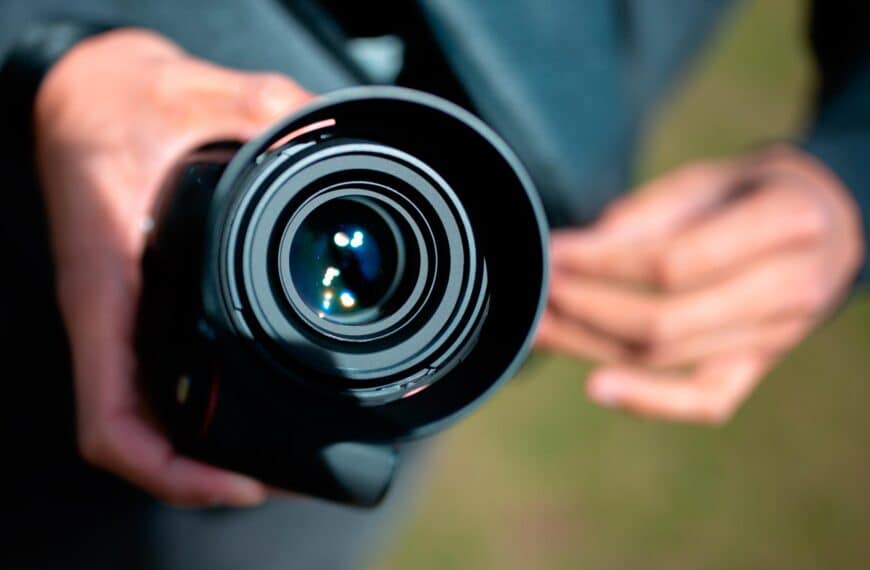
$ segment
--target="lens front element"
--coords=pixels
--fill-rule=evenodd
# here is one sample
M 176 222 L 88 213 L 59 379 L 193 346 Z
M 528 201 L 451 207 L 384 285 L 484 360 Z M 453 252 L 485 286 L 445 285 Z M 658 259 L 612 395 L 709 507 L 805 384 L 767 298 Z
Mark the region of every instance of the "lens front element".
M 289 266 L 291 279 L 303 301 L 320 317 L 340 324 L 360 324 L 370 322 L 381 317 L 402 276 L 405 254 L 405 245 L 396 223 L 392 221 L 387 210 L 374 201 L 361 197 L 332 199 L 313 210 L 301 224 L 291 244 Z

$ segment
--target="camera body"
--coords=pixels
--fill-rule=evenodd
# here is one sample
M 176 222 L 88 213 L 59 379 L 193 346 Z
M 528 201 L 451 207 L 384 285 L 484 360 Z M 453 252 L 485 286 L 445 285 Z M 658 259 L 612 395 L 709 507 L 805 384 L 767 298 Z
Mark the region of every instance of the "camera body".
M 546 224 L 531 181 L 507 145 L 473 115 L 438 97 L 395 87 L 360 87 L 322 97 L 248 144 L 216 143 L 190 154 L 167 182 L 156 209 L 143 262 L 144 280 L 137 339 L 145 389 L 172 442 L 182 452 L 292 491 L 359 506 L 375 506 L 385 494 L 397 463 L 396 443 L 435 432 L 472 409 L 515 371 L 528 349 L 546 292 Z

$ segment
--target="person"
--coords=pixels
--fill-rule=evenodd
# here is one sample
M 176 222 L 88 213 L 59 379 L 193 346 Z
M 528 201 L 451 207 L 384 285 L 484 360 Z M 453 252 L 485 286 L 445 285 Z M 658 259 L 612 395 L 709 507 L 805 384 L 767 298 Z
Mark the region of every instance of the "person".
M 686 165 L 629 193 L 633 151 L 646 119 L 731 4 L 725 0 L 563 2 L 546 6 L 531 0 L 423 0 L 396 5 L 307 0 L 85 1 L 7 0 L 0 10 L 0 80 L 6 126 L 0 151 L 6 202 L 2 233 L 6 265 L 3 351 L 9 367 L 1 400 L 8 403 L 2 435 L 10 466 L 2 476 L 10 497 L 1 560 L 14 567 L 337 568 L 358 566 L 393 519 L 396 505 L 368 514 L 302 500 L 271 500 L 252 510 L 234 508 L 264 503 L 268 492 L 260 482 L 179 456 L 149 418 L 135 387 L 136 361 L 131 341 L 144 241 L 143 222 L 170 167 L 185 151 L 213 140 L 246 139 L 322 92 L 354 84 L 385 81 L 433 92 L 461 104 L 486 120 L 512 145 L 536 181 L 552 226 L 550 299 L 536 339 L 539 347 L 602 362 L 585 384 L 590 396 L 600 404 L 664 419 L 717 423 L 727 420 L 781 355 L 795 345 L 841 304 L 866 269 L 864 219 L 870 200 L 870 22 L 857 4 L 813 2 L 810 34 L 820 78 L 812 126 L 800 140 L 756 148 L 738 157 Z M 386 79 L 355 38 L 397 37 L 403 46 L 402 65 Z M 211 508 L 179 511 L 154 503 L 149 495 L 174 505 Z

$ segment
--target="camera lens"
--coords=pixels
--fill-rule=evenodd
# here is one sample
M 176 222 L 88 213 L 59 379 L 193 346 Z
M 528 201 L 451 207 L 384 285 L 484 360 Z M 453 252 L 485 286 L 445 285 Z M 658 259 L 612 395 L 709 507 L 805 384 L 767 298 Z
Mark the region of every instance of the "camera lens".
M 546 302 L 546 225 L 531 180 L 505 142 L 470 113 L 431 95 L 393 87 L 363 87 L 323 97 L 242 147 L 216 142 L 186 158 L 167 182 L 143 258 L 143 287 L 136 338 L 145 386 L 174 443 L 183 452 L 216 465 L 252 475 L 274 485 L 341 502 L 371 507 L 383 494 L 395 463 L 395 444 L 439 430 L 471 410 L 518 368 Z
M 291 281 L 302 299 L 315 314 L 324 319 L 341 324 L 361 324 L 371 322 L 383 316 L 391 298 L 402 278 L 405 246 L 400 232 L 387 209 L 373 200 L 362 197 L 344 197 L 327 201 L 316 208 L 304 219 L 292 241 L 289 253 L 289 268 Z
M 228 251 L 239 263 L 240 291 L 243 312 L 249 307 L 253 334 L 260 337 L 279 363 L 317 389 L 334 389 L 365 402 L 386 401 L 421 381 L 432 382 L 459 359 L 486 315 L 488 296 L 486 268 L 465 211 L 451 187 L 423 162 L 398 148 L 349 137 L 335 136 L 312 146 L 279 150 L 265 157 L 250 174 L 263 182 L 243 194 L 255 199 L 240 204 L 238 239 L 230 238 Z

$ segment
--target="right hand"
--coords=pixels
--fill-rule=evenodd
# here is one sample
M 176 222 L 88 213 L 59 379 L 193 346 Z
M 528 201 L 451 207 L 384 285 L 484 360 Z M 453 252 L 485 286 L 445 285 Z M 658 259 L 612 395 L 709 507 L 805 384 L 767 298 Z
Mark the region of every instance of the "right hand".
M 780 145 L 732 159 L 688 165 L 663 176 L 614 203 L 597 222 L 589 227 L 554 231 L 551 241 L 552 276 L 548 309 L 538 333 L 537 345 L 566 353 L 605 361 L 591 373 L 586 385 L 589 396 L 599 404 L 648 417 L 717 425 L 728 421 L 776 362 L 829 316 L 843 302 L 866 255 L 859 209 L 845 186 L 824 164 L 797 148 Z
M 267 494 L 262 483 L 176 454 L 167 438 L 153 425 L 135 382 L 137 367 L 133 338 L 141 278 L 140 265 L 145 239 L 143 230 L 160 186 L 175 162 L 191 149 L 215 140 L 247 140 L 312 97 L 292 80 L 276 74 L 243 72 L 220 67 L 188 55 L 167 39 L 145 30 L 124 29 L 98 35 L 75 46 L 52 67 L 41 86 L 35 104 L 36 158 L 50 223 L 58 300 L 71 347 L 74 373 L 79 450 L 87 461 L 124 478 L 169 503 L 189 506 L 222 504 L 239 506 L 260 503 Z

